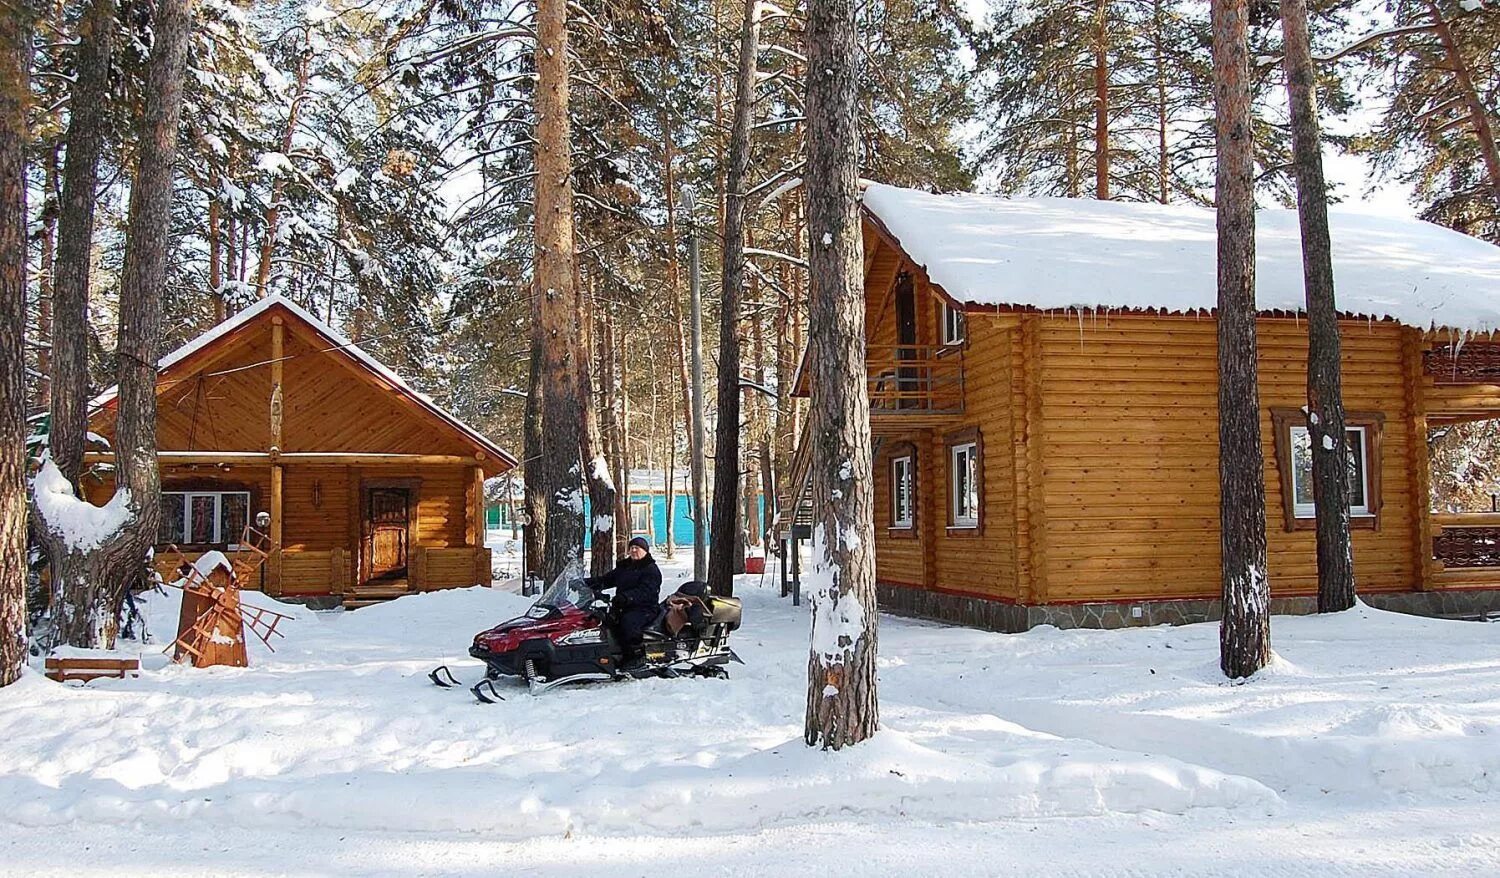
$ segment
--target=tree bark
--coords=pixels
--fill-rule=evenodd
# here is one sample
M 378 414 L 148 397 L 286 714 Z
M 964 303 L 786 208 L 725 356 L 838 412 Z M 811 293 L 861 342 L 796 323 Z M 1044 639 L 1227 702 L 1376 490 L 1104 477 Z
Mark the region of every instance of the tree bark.
M 532 454 L 542 499 L 547 507 L 547 523 L 539 572 L 548 582 L 566 571 L 580 571 L 584 526 L 579 440 L 584 428 L 583 410 L 586 402 L 580 391 L 577 358 L 587 354 L 581 348 L 575 306 L 573 196 L 570 145 L 567 14 L 566 0 L 537 0 L 536 170 L 535 187 L 535 293 L 540 299 L 540 325 L 545 338 L 541 359 L 542 445 Z
M 528 393 L 523 416 L 523 445 L 525 452 L 523 463 L 523 508 L 529 522 L 523 532 L 523 552 L 529 575 L 540 575 L 547 518 L 547 500 L 541 489 L 543 480 L 539 470 L 540 460 L 538 456 L 543 445 L 542 430 L 541 365 L 542 352 L 545 346 L 545 333 L 541 331 L 539 297 L 534 296 L 532 311 L 533 336 L 528 375 Z
M 684 318 L 680 294 L 681 285 L 677 238 L 676 211 L 675 141 L 669 114 L 664 108 L 661 113 L 661 125 L 664 143 L 663 164 L 664 193 L 669 241 L 667 266 L 668 270 L 668 295 L 672 318 L 672 329 L 682 401 L 683 421 L 688 438 L 688 457 L 701 456 L 701 450 L 695 447 L 692 425 L 692 396 Z M 669 513 L 668 522 L 673 519 Z
M 93 0 L 80 19 L 76 80 L 70 102 L 71 109 L 59 212 L 52 298 L 51 400 L 49 426 L 49 455 L 65 479 L 77 490 L 84 468 L 89 392 L 88 356 L 89 340 L 88 305 L 99 162 L 109 125 L 110 88 L 109 74 L 116 17 L 115 0 Z M 35 530 L 48 556 L 51 588 L 45 622 L 39 623 L 38 640 L 46 648 L 63 641 L 79 645 L 93 645 L 101 618 L 98 586 L 102 562 L 75 546 L 32 505 L 31 513 L 37 524 Z
M 1095 120 L 1095 171 L 1096 199 L 1107 201 L 1110 197 L 1109 79 L 1107 16 L 1109 0 L 1096 0 L 1094 54 Z
M 191 16 L 188 0 L 159 0 L 152 17 L 153 43 L 146 71 L 145 103 L 138 136 L 138 163 L 131 187 L 124 263 L 121 276 L 117 346 L 118 413 L 116 423 L 116 486 L 127 495 L 130 516 L 117 532 L 84 556 L 69 547 L 52 571 L 64 593 L 58 610 L 56 635 L 71 645 L 86 648 L 113 644 L 125 590 L 143 574 L 148 550 L 156 538 L 159 515 L 159 475 L 156 458 L 156 363 L 161 331 L 161 291 L 165 283 L 170 239 L 162 231 L 169 228 L 181 106 L 183 75 Z
M 225 320 L 226 312 L 221 265 L 222 238 L 221 229 L 221 208 L 217 189 L 208 193 L 208 210 L 209 278 L 210 294 L 213 307 L 213 321 L 216 326 Z
M 56 213 L 60 185 L 57 148 L 55 144 L 44 149 L 44 202 L 50 202 L 51 208 L 43 207 L 42 247 L 38 278 L 38 310 L 36 331 L 37 353 L 36 411 L 51 411 L 51 352 L 53 283 L 55 275 L 57 222 Z
M 617 552 L 619 517 L 616 511 L 616 490 L 605 453 L 607 443 L 598 412 L 608 404 L 608 394 L 601 396 L 593 392 L 588 357 L 580 357 L 576 360 L 582 397 L 587 402 L 584 413 L 584 428 L 580 434 L 580 459 L 586 463 L 586 476 L 592 519 L 589 523 L 591 530 L 590 575 L 599 576 L 611 570 L 619 556 Z M 581 287 L 578 294 L 578 326 L 597 325 L 590 302 Z M 606 374 L 604 381 L 612 381 L 612 376 Z M 584 349 L 589 350 L 591 346 L 585 340 Z M 600 333 L 607 336 L 607 329 Z
M 805 740 L 808 745 L 836 749 L 868 739 L 878 728 L 876 670 L 878 610 L 875 587 L 872 462 L 865 359 L 866 345 L 862 275 L 862 242 L 858 203 L 856 25 L 852 0 L 810 0 L 807 7 L 808 77 L 805 95 L 808 121 L 806 187 L 809 245 L 809 330 L 813 372 L 811 412 L 813 522 L 812 569 L 807 578 L 813 624 L 806 707 Z
M 717 400 L 717 415 L 708 575 L 709 586 L 715 594 L 733 595 L 736 547 L 740 538 L 740 517 L 739 513 L 741 402 L 739 386 L 740 355 L 738 329 L 744 278 L 745 194 L 750 164 L 750 122 L 753 109 L 758 45 L 760 0 L 746 0 L 742 25 L 736 91 L 724 200 L 721 302 Z
M 1254 263 L 1255 257 L 1254 173 L 1251 119 L 1251 84 L 1247 40 L 1248 13 L 1246 0 L 1214 0 L 1212 5 L 1213 53 L 1218 158 L 1217 163 L 1218 300 L 1217 319 L 1221 556 L 1223 615 L 1221 627 L 1221 670 L 1232 679 L 1247 677 L 1265 665 L 1270 656 L 1270 639 L 1264 475 L 1259 416 Z
M 25 455 L 25 409 L 26 225 L 26 152 L 29 136 L 27 117 L 30 100 L 30 68 L 34 10 L 29 2 L 15 0 L 0 7 L 0 688 L 16 681 L 24 669 L 27 645 L 26 580 L 27 521 Z
M 1168 137 L 1169 129 L 1169 111 L 1166 81 L 1164 34 L 1165 23 L 1164 19 L 1163 0 L 1153 0 L 1153 28 L 1152 37 L 1154 57 L 1153 61 L 1156 97 L 1158 153 L 1157 159 L 1158 201 L 1163 204 L 1169 203 L 1170 195 L 1170 149 Z
M 1307 384 L 1308 433 L 1311 443 L 1316 524 L 1319 612 L 1337 612 L 1353 607 L 1356 592 L 1350 532 L 1348 448 L 1341 385 L 1340 338 L 1337 316 L 1326 193 L 1316 97 L 1316 74 L 1311 53 L 1306 0 L 1281 0 L 1285 64 L 1291 123 L 1309 333 Z
M 264 237 L 261 245 L 256 280 L 257 298 L 265 298 L 268 294 L 268 286 L 285 185 L 284 179 L 278 170 L 278 176 L 272 186 L 270 200 L 264 215 Z M 297 90 L 289 107 L 288 117 L 281 144 L 281 151 L 284 156 L 290 156 L 293 145 L 301 107 L 308 95 L 310 47 L 305 47 L 298 57 Z
M 49 442 L 50 456 L 64 477 L 76 487 L 83 469 L 88 399 L 88 298 L 99 162 L 109 123 L 109 70 L 116 15 L 114 0 L 93 0 L 80 21 L 76 81 L 71 100 L 62 196 L 59 209 L 56 272 L 53 289 L 52 394 Z

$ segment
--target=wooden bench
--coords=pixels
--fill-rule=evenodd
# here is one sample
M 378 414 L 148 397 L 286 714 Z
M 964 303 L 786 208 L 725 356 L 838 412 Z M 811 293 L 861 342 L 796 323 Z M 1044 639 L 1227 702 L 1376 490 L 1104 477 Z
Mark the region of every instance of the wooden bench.
M 139 675 L 139 658 L 57 657 L 53 656 L 45 659 L 45 675 L 50 679 L 60 682 L 77 681 L 86 682 L 99 678 L 125 678 Z

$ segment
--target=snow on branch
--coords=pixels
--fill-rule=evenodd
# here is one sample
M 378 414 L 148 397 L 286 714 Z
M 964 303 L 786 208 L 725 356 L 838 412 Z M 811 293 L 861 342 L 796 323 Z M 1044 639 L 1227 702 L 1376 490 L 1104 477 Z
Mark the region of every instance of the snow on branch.
M 779 260 L 784 261 L 805 269 L 809 267 L 807 261 L 791 255 L 776 251 L 759 248 L 747 247 L 742 251 L 745 256 L 762 256 Z
M 33 482 L 33 490 L 36 506 L 48 531 L 57 535 L 72 549 L 87 553 L 110 541 L 132 517 L 130 491 L 122 485 L 104 506 L 97 506 L 75 495 L 72 484 L 65 478 L 50 457 L 46 457 Z

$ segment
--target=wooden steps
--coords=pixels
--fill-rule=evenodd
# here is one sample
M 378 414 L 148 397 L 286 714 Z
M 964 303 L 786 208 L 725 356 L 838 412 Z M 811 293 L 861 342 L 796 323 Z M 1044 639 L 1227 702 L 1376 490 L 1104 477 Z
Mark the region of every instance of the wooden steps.
M 351 610 L 382 603 L 413 593 L 406 579 L 367 583 L 350 589 L 343 597 L 342 605 L 347 610 Z

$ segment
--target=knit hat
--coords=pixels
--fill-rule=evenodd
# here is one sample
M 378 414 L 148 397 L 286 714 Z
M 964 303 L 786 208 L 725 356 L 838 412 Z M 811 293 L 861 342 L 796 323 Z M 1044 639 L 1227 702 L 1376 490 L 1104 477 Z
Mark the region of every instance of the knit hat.
M 628 545 L 631 547 L 638 547 L 649 553 L 650 549 L 650 545 L 648 540 L 644 537 L 638 536 L 631 539 Z

